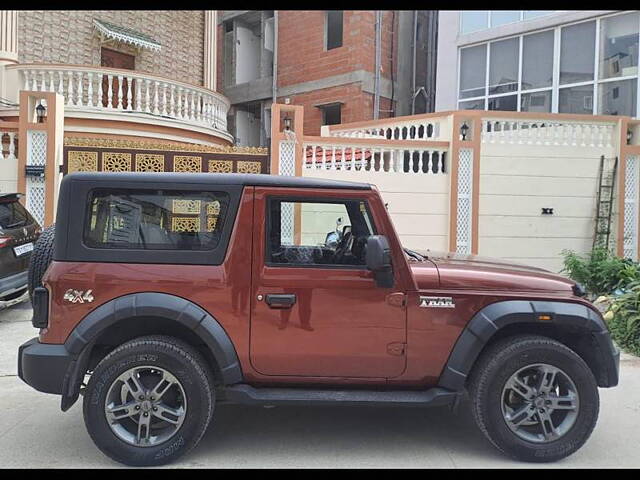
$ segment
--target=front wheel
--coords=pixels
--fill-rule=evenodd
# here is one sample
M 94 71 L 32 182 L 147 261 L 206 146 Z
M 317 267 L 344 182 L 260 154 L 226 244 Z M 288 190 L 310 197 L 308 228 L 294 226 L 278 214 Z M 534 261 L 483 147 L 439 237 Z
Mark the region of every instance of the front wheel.
M 84 398 L 83 408 L 85 424 L 92 439 L 101 451 L 116 461 L 133 466 L 154 466 L 169 463 L 187 452 L 197 444 L 203 435 L 211 419 L 214 402 L 211 376 L 202 356 L 191 346 L 175 338 L 163 336 L 150 336 L 135 339 L 125 343 L 110 353 L 98 364 L 90 378 Z
M 506 338 L 489 347 L 479 360 L 470 379 L 469 389 L 474 417 L 479 427 L 491 442 L 500 450 L 520 460 L 534 462 L 552 462 L 571 455 L 585 443 L 595 427 L 599 409 L 599 399 L 596 381 L 588 366 L 577 354 L 563 344 L 546 337 L 529 335 Z

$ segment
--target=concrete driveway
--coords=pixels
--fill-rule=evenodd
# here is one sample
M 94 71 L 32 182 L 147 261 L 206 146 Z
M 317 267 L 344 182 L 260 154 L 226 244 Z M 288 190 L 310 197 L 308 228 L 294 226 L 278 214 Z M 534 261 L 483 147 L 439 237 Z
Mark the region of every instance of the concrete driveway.
M 484 438 L 473 422 L 467 403 L 463 403 L 457 415 L 445 408 L 421 409 L 311 407 L 254 408 L 223 405 L 217 409 L 210 428 L 197 448 L 171 467 L 333 468 L 435 468 L 532 467 L 533 465 L 514 461 L 497 452 Z M 80 400 L 66 414 L 59 410 L 60 397 L 40 393 L 27 386 L 16 375 L 17 347 L 38 332 L 30 325 L 31 309 L 29 301 L 23 301 L 7 307 L 0 304 L 0 468 L 49 467 L 119 467 L 95 447 L 85 430 Z M 612 389 L 601 389 L 601 409 L 598 424 L 587 444 L 573 456 L 549 466 L 559 468 L 595 468 L 640 467 L 640 359 L 623 355 L 620 386 Z

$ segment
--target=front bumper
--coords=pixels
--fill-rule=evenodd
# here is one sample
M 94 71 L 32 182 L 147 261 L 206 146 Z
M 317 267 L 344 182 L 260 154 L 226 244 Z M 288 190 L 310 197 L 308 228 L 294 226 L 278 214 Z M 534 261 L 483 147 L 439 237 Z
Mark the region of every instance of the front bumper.
M 19 378 L 32 387 L 41 392 L 56 394 L 62 394 L 65 376 L 71 364 L 75 358 L 65 349 L 64 345 L 48 344 L 40 343 L 37 337 L 36 337 L 19 346 L 18 359 L 18 374 Z

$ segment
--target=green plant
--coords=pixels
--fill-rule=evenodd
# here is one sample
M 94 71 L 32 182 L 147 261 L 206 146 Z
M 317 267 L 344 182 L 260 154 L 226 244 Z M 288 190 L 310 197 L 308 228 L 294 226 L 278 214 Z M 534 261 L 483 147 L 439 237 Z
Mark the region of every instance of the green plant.
M 628 259 L 623 259 L 614 255 L 608 248 L 594 248 L 591 252 L 583 255 L 567 250 L 563 250 L 564 266 L 562 273 L 568 274 L 570 278 L 583 285 L 591 298 L 612 293 L 619 289 L 624 289 L 630 284 L 640 280 L 640 264 Z
M 636 281 L 628 285 L 624 293 L 610 299 L 611 302 L 609 308 L 604 317 L 608 324 L 613 340 L 623 349 L 635 355 L 640 356 L 640 281 Z

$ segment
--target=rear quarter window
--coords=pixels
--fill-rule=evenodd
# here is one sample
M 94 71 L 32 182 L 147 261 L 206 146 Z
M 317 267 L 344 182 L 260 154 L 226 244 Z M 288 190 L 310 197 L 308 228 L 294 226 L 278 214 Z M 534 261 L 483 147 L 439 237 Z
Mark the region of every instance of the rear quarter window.
M 158 190 L 97 189 L 90 192 L 89 207 L 83 229 L 83 241 L 87 247 L 101 249 L 150 250 L 174 250 L 205 251 L 214 249 L 220 244 L 222 230 L 229 210 L 229 195 L 225 192 Z

